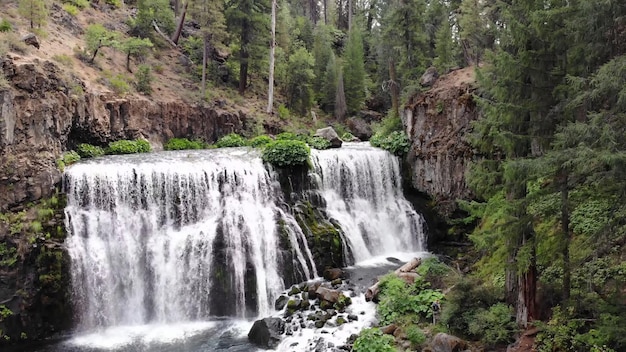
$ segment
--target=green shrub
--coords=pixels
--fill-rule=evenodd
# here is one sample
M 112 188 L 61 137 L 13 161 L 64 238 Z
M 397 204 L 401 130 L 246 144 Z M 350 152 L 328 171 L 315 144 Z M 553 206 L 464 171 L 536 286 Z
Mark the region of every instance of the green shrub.
M 112 6 L 116 8 L 120 8 L 122 5 L 122 1 L 120 0 L 105 0 L 105 3 Z
M 4 72 L 0 71 L 0 91 L 3 90 L 10 88 L 11 85 L 7 78 L 5 77 Z
M 410 341 L 413 348 L 416 349 L 426 341 L 426 336 L 422 330 L 416 325 L 412 324 L 403 329 L 405 332 L 408 340 Z
M 90 158 L 104 155 L 105 153 L 104 149 L 102 147 L 91 145 L 92 144 L 82 143 L 84 144 L 79 144 L 77 147 L 77 151 L 79 155 L 83 158 Z
M 289 110 L 285 105 L 281 104 L 280 104 L 278 108 L 278 115 L 281 120 L 285 120 L 289 119 L 290 115 L 290 111 Z
M 135 73 L 137 89 L 140 92 L 149 95 L 152 91 L 151 84 L 153 80 L 153 76 L 152 76 L 150 67 L 147 65 L 140 65 Z
M 121 95 L 122 95 L 129 92 L 130 90 L 130 86 L 126 79 L 124 75 L 119 74 L 110 78 L 108 81 L 109 86 L 116 94 Z
M 326 139 L 322 137 L 319 137 L 315 136 L 308 139 L 307 144 L 311 147 L 315 149 L 322 150 L 328 149 L 331 147 L 331 143 Z
M 392 132 L 388 135 L 375 134 L 370 140 L 370 144 L 375 147 L 378 147 L 386 150 L 397 156 L 402 156 L 408 153 L 410 146 L 410 142 L 406 134 L 402 131 L 396 131 Z
M 292 133 L 293 132 L 283 132 L 277 135 L 276 136 L 276 140 L 296 140 L 306 142 L 308 139 L 308 137 L 304 135 Z
M 66 5 L 71 5 L 77 8 L 77 10 L 80 9 L 84 9 L 90 6 L 90 4 L 88 0 L 65 0 L 62 2 Z
M 355 139 L 355 136 L 349 132 L 346 132 L 342 134 L 341 139 L 344 141 L 351 141 Z
M 57 159 L 56 163 L 59 170 L 63 171 L 65 167 L 74 163 L 80 160 L 80 155 L 76 152 L 74 151 L 70 151 L 65 153 L 60 157 L 62 158 Z
M 304 165 L 308 163 L 310 154 L 310 149 L 304 142 L 296 140 L 276 140 L 266 145 L 266 146 L 262 154 L 262 159 L 266 162 L 278 167 L 288 167 Z
M 164 148 L 166 150 L 182 150 L 197 149 L 201 149 L 205 148 L 205 143 L 201 141 L 197 140 L 190 140 L 186 138 L 172 138 L 165 143 Z
M 269 136 L 265 135 L 261 135 L 251 139 L 248 143 L 251 147 L 257 148 L 264 147 L 273 141 Z
M 232 147 L 241 147 L 246 145 L 246 143 L 245 139 L 241 136 L 235 133 L 231 133 L 225 136 L 224 136 L 218 140 L 215 144 L 217 148 Z
M 52 59 L 67 67 L 71 67 L 73 66 L 73 62 L 70 56 L 63 54 L 59 54 L 61 55 L 56 55 L 52 56 Z
M 121 140 L 109 143 L 107 154 L 129 154 L 150 152 L 151 148 L 149 142 L 145 140 Z
M 439 290 L 433 290 L 428 288 L 428 283 L 419 277 L 413 285 L 407 285 L 403 280 L 392 274 L 383 277 L 380 282 L 381 288 L 379 296 L 380 300 L 377 308 L 382 324 L 388 324 L 397 322 L 401 319 L 408 317 L 416 323 L 421 319 L 423 320 L 431 317 L 432 313 L 431 306 L 434 301 L 443 299 L 444 295 Z
M 490 346 L 494 346 L 498 344 L 508 344 L 514 340 L 513 336 L 518 330 L 514 317 L 513 308 L 503 303 L 496 303 L 487 310 L 483 309 L 479 309 L 474 315 L 474 319 L 469 322 L 468 327 L 469 332 L 474 336 L 480 336 L 482 342 Z
M 64 11 L 65 11 L 69 14 L 74 17 L 76 17 L 80 10 L 79 9 L 79 8 L 72 4 L 66 3 L 65 5 L 64 3 L 62 7 Z
M 362 330 L 355 342 L 352 350 L 355 352 L 395 352 L 396 350 L 393 345 L 394 343 L 394 339 L 391 335 L 383 334 L 379 329 L 375 328 Z
M 10 32 L 12 29 L 12 27 L 11 23 L 7 20 L 3 18 L 1 22 L 0 20 L 0 32 Z

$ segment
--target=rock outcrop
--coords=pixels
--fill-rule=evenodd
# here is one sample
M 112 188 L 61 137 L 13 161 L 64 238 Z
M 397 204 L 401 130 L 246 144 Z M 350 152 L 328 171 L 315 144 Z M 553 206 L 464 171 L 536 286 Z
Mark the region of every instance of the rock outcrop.
M 402 117 L 407 134 L 411 141 L 411 146 L 407 158 L 410 168 L 412 187 L 436 200 L 438 211 L 448 216 L 455 208 L 455 199 L 472 197 L 465 180 L 466 173 L 475 153 L 468 142 L 472 123 L 479 116 L 473 98 L 474 86 L 474 68 L 470 67 L 455 71 L 438 79 L 430 90 L 413 96 L 405 106 Z
M 174 137 L 188 137 L 199 138 L 209 142 L 231 132 L 238 132 L 246 128 L 247 119 L 245 113 L 209 105 L 192 104 L 181 101 L 156 101 L 143 97 L 120 98 L 106 93 L 88 92 L 84 83 L 63 72 L 53 62 L 36 60 L 28 61 L 18 57 L 0 59 L 0 67 L 12 87 L 0 91 L 0 164 L 4 168 L 0 174 L 0 211 L 18 207 L 22 204 L 50 196 L 60 181 L 61 174 L 54 162 L 62 153 L 80 143 L 104 145 L 113 140 L 147 138 L 157 150 L 167 139 Z
M 323 138 L 329 141 L 330 143 L 332 148 L 340 148 L 342 144 L 342 140 L 339 137 L 337 133 L 331 126 L 320 129 L 318 129 L 314 135 L 314 136 Z

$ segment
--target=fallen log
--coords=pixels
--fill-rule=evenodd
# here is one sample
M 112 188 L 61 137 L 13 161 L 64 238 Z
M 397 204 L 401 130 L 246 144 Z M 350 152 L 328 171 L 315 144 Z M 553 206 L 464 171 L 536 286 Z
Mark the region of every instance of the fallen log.
M 393 274 L 397 276 L 404 281 L 409 284 L 413 284 L 419 275 L 412 271 L 421 264 L 421 258 L 414 258 L 394 271 Z M 380 292 L 380 280 L 373 285 L 368 288 L 365 293 L 365 297 L 366 301 L 375 301 L 377 297 Z

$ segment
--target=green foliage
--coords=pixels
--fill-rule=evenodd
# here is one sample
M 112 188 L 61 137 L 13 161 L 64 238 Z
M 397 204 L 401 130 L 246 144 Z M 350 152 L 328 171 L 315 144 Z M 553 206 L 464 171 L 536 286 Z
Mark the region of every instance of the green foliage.
M 63 0 L 62 2 L 67 5 L 71 5 L 77 8 L 77 10 L 81 10 L 86 8 L 90 6 L 90 4 L 88 0 Z
M 146 56 L 150 48 L 152 48 L 153 44 L 149 38 L 140 38 L 130 37 L 119 44 L 118 47 L 121 51 L 125 53 L 127 58 L 126 61 L 126 67 L 130 72 L 130 58 L 133 57 L 138 58 L 142 58 Z M 152 77 L 149 74 L 149 67 L 146 65 L 144 65 L 144 72 L 147 67 L 147 76 L 145 71 L 144 74 L 144 79 Z
M 122 0 L 104 0 L 104 2 L 108 5 L 110 5 L 114 7 L 115 8 L 120 8 L 122 5 Z
M 343 75 L 344 83 L 344 89 L 346 101 L 347 111 L 350 115 L 360 110 L 365 100 L 365 77 L 366 75 L 364 63 L 364 50 L 361 30 L 355 25 L 349 34 L 344 55 Z
M 422 330 L 416 325 L 415 324 L 411 324 L 404 328 L 405 332 L 408 340 L 411 342 L 411 346 L 415 349 L 416 349 L 423 344 L 426 340 L 426 336 Z
M 8 308 L 4 305 L 0 305 L 0 321 L 2 321 L 7 318 L 13 315 L 14 313 Z
M 261 135 L 253 138 L 248 142 L 248 145 L 255 148 L 260 148 L 264 147 L 268 144 L 273 141 L 269 136 L 265 135 Z
M 315 149 L 322 150 L 328 149 L 331 147 L 331 143 L 326 139 L 322 137 L 317 137 L 315 136 L 308 139 L 307 144 L 311 147 Z
M 73 62 L 70 56 L 63 54 L 53 55 L 52 59 L 67 67 L 71 67 L 73 66 Z
M 377 328 L 371 328 L 362 330 L 355 342 L 353 346 L 353 352 L 395 352 L 396 350 L 393 346 L 394 342 L 394 338 L 392 336 L 384 334 Z
M 117 74 L 107 80 L 108 85 L 116 94 L 121 95 L 128 93 L 130 90 L 130 86 L 125 75 L 119 74 Z
M 413 285 L 407 285 L 403 280 L 392 274 L 388 274 L 380 280 L 380 301 L 377 307 L 377 310 L 381 318 L 381 324 L 388 324 L 398 322 L 399 318 L 410 316 L 415 324 L 421 319 L 425 319 L 432 316 L 431 306 L 434 301 L 443 299 L 444 295 L 438 290 L 433 290 L 428 287 L 428 283 L 418 278 Z
M 74 163 L 80 160 L 80 156 L 77 152 L 73 151 L 63 153 L 61 157 L 55 161 L 59 170 L 63 171 L 65 167 Z
M 468 332 L 474 336 L 481 336 L 481 341 L 490 346 L 494 346 L 500 344 L 508 344 L 514 340 L 514 335 L 518 330 L 517 325 L 515 322 L 513 309 L 509 306 L 503 303 L 498 303 L 486 309 L 478 309 L 473 317 L 473 320 L 468 323 Z
M 48 15 L 48 11 L 45 0 L 19 0 L 18 7 L 18 11 L 20 15 L 24 17 L 29 21 L 31 29 L 35 28 L 35 26 L 39 28 L 46 24 L 47 19 Z
M 235 133 L 231 133 L 225 136 L 224 136 L 218 140 L 215 144 L 216 148 L 233 147 L 239 147 L 246 146 L 246 140 L 241 136 Z
M 85 34 L 86 51 L 92 55 L 90 62 L 93 62 L 100 48 L 105 47 L 109 47 L 117 45 L 117 41 L 119 34 L 116 32 L 107 30 L 102 24 L 92 24 L 87 27 Z
M 172 138 L 167 141 L 164 145 L 164 150 L 180 150 L 199 149 L 203 149 L 207 146 L 204 142 L 197 140 L 190 140 L 186 138 Z
M 356 138 L 353 134 L 349 132 L 346 132 L 341 135 L 341 139 L 344 141 L 351 141 L 355 138 Z
M 72 16 L 76 17 L 80 10 L 74 5 L 70 4 L 63 4 L 62 9 Z
M 77 145 L 77 152 L 80 156 L 82 158 L 90 158 L 104 155 L 105 153 L 104 149 L 101 147 L 85 143 L 84 143 Z
M 17 261 L 18 257 L 16 247 L 8 246 L 7 243 L 0 243 L 0 267 L 12 267 Z
M 276 140 L 296 140 L 306 142 L 308 139 L 308 137 L 304 135 L 292 133 L 293 132 L 283 132 L 276 135 Z
M 262 154 L 263 161 L 267 162 L 277 167 L 284 168 L 306 165 L 309 161 L 310 151 L 309 147 L 304 142 L 296 140 L 281 140 L 277 139 L 277 140 L 267 144 Z
M 7 20 L 4 17 L 0 22 L 0 32 L 9 32 L 13 30 L 12 24 Z
M 313 92 L 312 87 L 315 76 L 313 71 L 314 63 L 314 57 L 304 48 L 298 48 L 289 58 L 287 68 L 287 80 L 284 89 L 285 95 L 287 96 L 289 108 L 301 115 L 307 115 L 313 103 Z
M 145 94 L 150 94 L 152 91 L 151 84 L 154 78 L 151 73 L 150 66 L 146 65 L 140 65 L 135 73 L 135 76 L 137 88 L 138 91 Z
M 128 154 L 143 153 L 150 152 L 151 148 L 149 142 L 146 140 L 121 140 L 109 143 L 107 150 L 107 154 Z
M 289 119 L 290 115 L 290 111 L 289 110 L 285 105 L 281 104 L 280 104 L 277 110 L 279 118 L 282 120 L 286 120 Z
M 384 136 L 378 133 L 371 137 L 370 141 L 370 145 L 384 149 L 390 152 L 395 155 L 400 156 L 407 154 L 410 148 L 410 142 L 407 136 L 403 131 L 395 131 L 386 136 Z
M 153 33 L 152 22 L 154 21 L 159 27 L 163 31 L 169 34 L 173 31 L 175 26 L 174 13 L 170 7 L 169 0 L 138 0 L 137 9 L 137 14 L 133 26 L 133 32 L 141 37 L 148 37 Z

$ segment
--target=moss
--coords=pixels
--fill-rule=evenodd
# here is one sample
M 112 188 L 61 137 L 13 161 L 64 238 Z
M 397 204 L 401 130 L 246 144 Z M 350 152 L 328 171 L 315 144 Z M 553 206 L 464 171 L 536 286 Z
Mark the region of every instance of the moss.
M 297 206 L 298 213 L 296 218 L 301 228 L 305 231 L 309 245 L 313 253 L 315 262 L 318 263 L 318 267 L 322 270 L 326 267 L 340 267 L 345 265 L 343 253 L 343 243 L 340 229 L 334 226 L 320 211 L 316 209 L 308 202 L 299 202 Z

